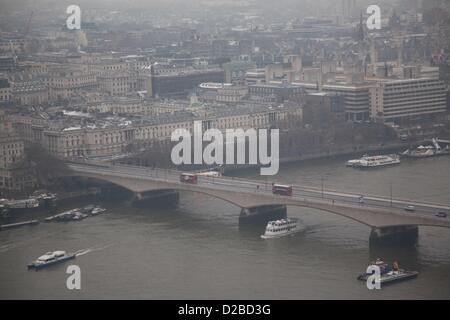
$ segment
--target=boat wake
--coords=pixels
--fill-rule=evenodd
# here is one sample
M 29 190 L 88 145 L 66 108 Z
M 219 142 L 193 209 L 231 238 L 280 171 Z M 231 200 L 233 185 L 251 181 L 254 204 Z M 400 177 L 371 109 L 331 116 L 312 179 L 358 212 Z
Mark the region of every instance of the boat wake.
M 79 250 L 75 252 L 75 256 L 80 256 L 93 252 L 102 250 L 107 248 L 113 245 L 113 243 L 107 243 L 109 244 L 104 244 L 95 246 L 88 248 Z

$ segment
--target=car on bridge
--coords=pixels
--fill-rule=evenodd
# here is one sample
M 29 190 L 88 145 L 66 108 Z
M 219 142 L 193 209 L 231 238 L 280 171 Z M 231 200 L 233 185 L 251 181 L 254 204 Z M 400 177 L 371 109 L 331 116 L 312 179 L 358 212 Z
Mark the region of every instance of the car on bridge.
M 186 173 L 182 173 L 180 176 L 180 182 L 186 183 L 197 184 L 198 178 L 196 174 Z
M 445 212 L 441 211 L 436 213 L 435 214 L 436 218 L 437 217 L 445 218 L 449 215 Z
M 287 196 L 292 196 L 292 186 L 286 185 L 277 184 L 273 184 L 272 187 L 272 193 L 275 194 Z
M 405 211 L 409 211 L 411 212 L 415 211 L 415 207 L 413 205 L 409 205 L 405 207 L 404 208 Z

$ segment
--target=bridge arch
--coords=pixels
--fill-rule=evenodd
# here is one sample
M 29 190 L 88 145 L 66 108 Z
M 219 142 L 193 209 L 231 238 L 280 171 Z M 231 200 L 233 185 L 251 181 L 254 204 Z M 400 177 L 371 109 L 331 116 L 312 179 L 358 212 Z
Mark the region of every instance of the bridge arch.
M 135 193 L 143 193 L 151 191 L 168 189 L 178 191 L 184 191 L 201 194 L 227 202 L 241 208 L 253 208 L 270 205 L 279 205 L 292 206 L 304 208 L 309 208 L 338 215 L 373 228 L 407 225 L 438 226 L 450 228 L 450 222 L 417 215 L 406 215 L 398 209 L 393 211 L 388 208 L 360 208 L 356 204 L 319 201 L 281 196 L 275 196 L 270 193 L 246 192 L 221 188 L 220 185 L 210 188 L 206 185 L 199 185 L 184 183 L 180 183 L 174 180 L 164 180 L 160 178 L 150 179 L 147 177 L 140 177 L 135 174 L 130 176 L 126 174 L 117 174 L 113 171 L 109 172 L 82 172 L 73 171 L 65 176 L 76 176 L 94 179 L 111 183 L 117 185 Z
M 88 178 L 101 181 L 107 182 L 123 188 L 131 192 L 136 193 L 140 193 L 142 194 L 147 192 L 168 190 L 180 191 L 194 193 L 202 194 L 210 197 L 218 199 L 236 206 L 236 207 L 243 208 L 240 204 L 226 197 L 221 196 L 207 191 L 199 190 L 193 190 L 189 187 L 169 186 L 154 188 L 139 189 L 135 188 L 128 183 L 124 183 L 114 177 L 108 176 L 99 177 L 99 176 L 75 172 L 71 172 L 69 175 L 65 175 L 65 177 L 77 177 Z
M 349 219 L 367 226 L 369 227 L 373 227 L 365 221 L 346 215 L 341 212 L 334 210 L 323 208 L 318 208 L 311 205 L 310 204 L 292 203 L 289 201 L 273 201 L 269 202 L 259 205 L 250 206 L 250 207 L 240 205 L 240 204 L 226 197 L 218 195 L 214 193 L 206 191 L 200 190 L 195 190 L 187 188 L 180 188 L 175 187 L 171 188 L 159 189 L 147 190 L 151 191 L 174 190 L 179 192 L 181 191 L 191 193 L 201 194 L 213 198 L 218 199 L 231 204 L 239 208 L 249 209 L 267 206 L 289 206 L 303 208 L 307 208 L 319 211 L 327 212 L 333 214 Z
M 72 172 L 59 177 L 60 178 L 86 178 L 103 182 L 106 182 L 122 188 L 127 190 L 128 191 L 133 193 L 136 192 L 133 188 L 126 184 L 120 183 L 121 182 L 114 179 L 109 179 L 106 177 L 93 176 L 93 175 L 86 174 L 74 172 Z
M 123 181 L 113 176 L 99 176 L 82 173 L 72 172 L 69 176 L 88 178 L 108 182 L 128 190 L 134 193 L 139 193 L 144 194 L 148 192 L 157 191 L 170 190 L 201 194 L 213 198 L 218 199 L 231 204 L 239 208 L 244 208 L 248 209 L 261 207 L 269 205 L 280 205 L 314 209 L 315 210 L 322 211 L 338 215 L 344 217 L 372 228 L 373 226 L 362 220 L 346 215 L 339 211 L 325 208 L 319 208 L 307 202 L 303 203 L 297 202 L 287 199 L 277 199 L 277 198 L 266 201 L 262 204 L 252 205 L 248 206 L 233 200 L 229 197 L 221 195 L 214 191 L 194 189 L 191 185 L 184 186 L 180 185 L 172 186 L 149 187 L 142 189 L 134 187 L 129 183 Z

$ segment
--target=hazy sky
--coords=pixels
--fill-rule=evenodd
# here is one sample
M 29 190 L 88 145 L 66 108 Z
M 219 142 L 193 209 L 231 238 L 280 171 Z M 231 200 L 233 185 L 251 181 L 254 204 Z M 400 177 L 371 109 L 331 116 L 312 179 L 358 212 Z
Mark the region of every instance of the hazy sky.
M 250 9 L 256 11 L 264 12 L 264 16 L 268 17 L 272 20 L 277 20 L 287 15 L 300 18 L 307 16 L 327 17 L 337 15 L 342 6 L 342 0 L 0 0 L 0 14 L 7 15 L 11 12 L 28 15 L 33 11 L 36 15 L 40 10 L 43 12 L 55 12 L 63 14 L 68 5 L 74 4 L 78 4 L 88 15 L 90 10 L 96 9 L 95 13 L 103 11 L 135 11 L 140 10 L 146 13 L 153 10 L 156 12 L 174 13 L 189 16 L 195 13 L 216 10 L 217 15 L 224 14 L 241 13 L 244 9 L 238 6 L 245 4 L 250 4 Z M 417 1 L 419 0 L 377 0 L 376 2 L 381 6 L 383 11 L 388 11 L 397 3 L 402 2 Z M 373 3 L 373 0 L 356 0 L 357 10 L 365 11 L 364 8 Z M 220 6 L 215 9 L 214 6 Z
M 116 8 L 127 8 L 138 7 L 142 8 L 161 7 L 168 7 L 180 5 L 198 6 L 207 5 L 212 3 L 219 4 L 241 4 L 244 2 L 253 4 L 256 6 L 276 6 L 281 8 L 285 7 L 286 8 L 294 6 L 303 6 L 307 7 L 314 6 L 322 6 L 326 4 L 330 5 L 335 3 L 340 0 L 254 0 L 173 0 L 90 0 L 15 0 L 0 0 L 0 5 L 3 8 L 24 8 L 32 6 L 43 6 L 47 7 L 52 6 L 66 6 L 72 4 L 77 4 L 81 6 L 93 7 Z

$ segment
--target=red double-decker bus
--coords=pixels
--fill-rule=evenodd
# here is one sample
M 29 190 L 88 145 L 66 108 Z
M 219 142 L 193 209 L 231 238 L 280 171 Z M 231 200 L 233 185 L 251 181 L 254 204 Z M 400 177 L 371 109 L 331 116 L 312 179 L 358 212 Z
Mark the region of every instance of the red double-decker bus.
M 197 184 L 197 175 L 189 173 L 182 173 L 180 176 L 180 182 L 186 183 Z
M 272 186 L 272 190 L 273 194 L 275 194 L 287 196 L 292 196 L 292 186 L 287 185 L 273 184 Z

